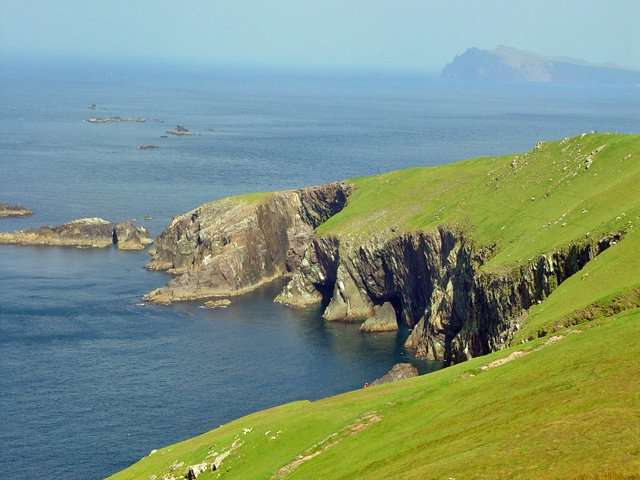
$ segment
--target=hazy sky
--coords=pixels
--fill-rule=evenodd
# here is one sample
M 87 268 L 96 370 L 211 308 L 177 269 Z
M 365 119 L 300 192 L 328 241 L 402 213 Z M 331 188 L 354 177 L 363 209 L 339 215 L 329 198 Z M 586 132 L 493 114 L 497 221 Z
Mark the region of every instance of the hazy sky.
M 75 56 L 111 60 L 119 58 L 185 62 L 312 67 L 343 67 L 404 68 L 435 71 L 470 45 L 489 49 L 501 43 L 549 55 L 578 57 L 596 62 L 610 61 L 640 69 L 640 0 L 183 0 L 0 0 L 0 56 L 7 57 Z

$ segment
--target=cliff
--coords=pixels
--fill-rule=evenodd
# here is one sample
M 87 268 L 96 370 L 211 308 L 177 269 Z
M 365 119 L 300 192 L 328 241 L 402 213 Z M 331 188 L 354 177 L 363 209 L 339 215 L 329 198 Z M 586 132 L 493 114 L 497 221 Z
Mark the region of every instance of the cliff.
M 631 478 L 638 471 L 637 444 L 639 398 L 637 382 L 629 381 L 640 375 L 640 254 L 639 136 L 592 133 L 548 143 L 539 142 L 531 151 L 502 157 L 477 159 L 433 168 L 418 168 L 350 180 L 346 205 L 315 218 L 316 227 L 278 300 L 299 307 L 318 303 L 325 306 L 326 319 L 389 324 L 389 317 L 414 328 L 408 342 L 421 355 L 458 364 L 419 377 L 408 365 L 397 365 L 372 386 L 322 400 L 296 402 L 252 414 L 198 436 L 158 450 L 110 478 L 114 480 L 177 477 L 205 467 L 201 479 L 220 474 L 222 478 Z
M 122 250 L 141 250 L 152 242 L 147 231 L 142 227 L 137 227 L 131 222 L 123 222 L 115 224 L 100 218 L 82 218 L 57 226 L 46 226 L 35 229 L 21 230 L 13 232 L 0 232 L 0 244 L 34 245 L 43 246 L 67 246 L 81 248 L 103 248 L 115 244 Z
M 640 85 L 640 72 L 608 65 L 595 65 L 584 61 L 565 58 L 550 58 L 505 46 L 500 46 L 492 50 L 484 50 L 476 48 L 470 48 L 446 65 L 441 74 L 442 78 L 450 80 L 497 83 L 516 83 L 520 82 L 543 83 L 583 84 L 618 85 Z
M 594 133 L 550 143 L 539 142 L 530 152 L 495 158 L 485 158 L 434 168 L 412 169 L 300 190 L 219 200 L 177 217 L 157 240 L 148 268 L 167 271 L 175 276 L 168 286 L 147 294 L 148 301 L 163 303 L 242 294 L 273 278 L 291 278 L 275 301 L 294 307 L 323 306 L 326 321 L 363 322 L 362 332 L 391 331 L 403 326 L 412 330 L 406 345 L 420 357 L 453 364 L 506 347 L 521 326 L 529 308 L 543 301 L 551 292 L 621 238 L 633 225 L 633 212 L 640 211 L 639 199 L 632 195 L 617 199 L 610 191 L 629 191 L 640 177 L 639 137 Z
M 148 301 L 158 303 L 231 296 L 248 292 L 269 281 L 289 275 L 297 268 L 316 227 L 344 207 L 350 189 L 346 184 L 337 183 L 298 190 L 229 198 L 209 203 L 175 218 L 157 239 L 147 269 L 166 271 L 175 277 L 166 287 L 152 291 L 144 298 Z

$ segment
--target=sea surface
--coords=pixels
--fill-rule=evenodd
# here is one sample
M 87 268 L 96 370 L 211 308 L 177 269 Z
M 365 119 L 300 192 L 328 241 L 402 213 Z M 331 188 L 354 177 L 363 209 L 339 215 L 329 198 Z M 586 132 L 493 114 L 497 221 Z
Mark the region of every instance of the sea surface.
M 0 201 L 24 204 L 35 212 L 29 219 L 0 219 L 0 231 L 61 223 L 78 217 L 98 216 L 112 220 L 138 219 L 157 235 L 172 217 L 206 201 L 237 193 L 298 187 L 418 165 L 434 165 L 474 156 L 499 154 L 530 149 L 539 139 L 555 139 L 591 130 L 640 131 L 640 90 L 600 90 L 559 87 L 474 87 L 448 84 L 420 75 L 262 73 L 130 68 L 85 69 L 77 65 L 47 70 L 20 66 L 0 72 Z M 146 254 L 116 251 L 0 246 L 0 470 L 27 478 L 100 479 L 132 463 L 151 450 L 194 435 L 255 410 L 298 399 L 316 399 L 363 386 L 399 361 L 414 361 L 424 373 L 438 366 L 416 361 L 401 347 L 407 332 L 361 336 L 356 326 L 323 322 L 318 311 L 291 310 L 271 302 L 280 287 L 274 284 L 235 301 L 228 310 L 210 311 L 189 303 L 166 307 L 141 304 L 142 294 L 167 282 L 165 274 L 145 271 Z M 95 125 L 84 122 L 89 116 L 143 116 L 147 122 Z M 178 123 L 195 132 L 191 138 L 160 138 Z M 139 144 L 158 144 L 158 150 L 137 150 Z

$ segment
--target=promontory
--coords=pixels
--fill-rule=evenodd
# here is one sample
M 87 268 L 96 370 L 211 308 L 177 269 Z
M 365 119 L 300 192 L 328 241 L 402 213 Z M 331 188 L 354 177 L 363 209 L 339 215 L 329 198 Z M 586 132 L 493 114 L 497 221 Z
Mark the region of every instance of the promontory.
M 372 332 L 397 324 L 408 347 L 419 357 L 442 362 L 447 367 L 419 377 L 409 365 L 396 366 L 376 384 L 323 400 L 297 401 L 241 418 L 198 436 L 164 448 L 151 444 L 152 454 L 110 478 L 116 480 L 147 478 L 302 479 L 318 478 L 491 479 L 631 479 L 640 471 L 638 452 L 639 417 L 640 337 L 640 135 L 587 133 L 555 141 L 538 141 L 528 152 L 481 158 L 439 166 L 408 169 L 309 188 L 228 198 L 207 204 L 175 218 L 159 237 L 149 267 L 170 272 L 175 278 L 165 287 L 148 295 L 150 301 L 202 300 L 244 293 L 274 278 L 289 279 L 276 301 L 298 308 L 319 307 L 327 321 L 359 322 Z

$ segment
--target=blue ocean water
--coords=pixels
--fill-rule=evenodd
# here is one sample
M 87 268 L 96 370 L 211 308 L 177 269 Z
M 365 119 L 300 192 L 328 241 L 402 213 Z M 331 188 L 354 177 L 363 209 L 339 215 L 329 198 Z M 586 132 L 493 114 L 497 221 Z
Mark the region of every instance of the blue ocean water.
M 228 194 L 297 187 L 417 165 L 434 165 L 468 157 L 530 149 L 538 139 L 553 139 L 593 129 L 632 132 L 640 128 L 639 90 L 604 90 L 539 87 L 506 87 L 498 89 L 445 84 L 426 77 L 360 75 L 335 77 L 285 74 L 256 75 L 245 72 L 204 74 L 106 70 L 88 74 L 79 68 L 44 73 L 33 70 L 0 73 L 0 201 L 25 204 L 36 212 L 31 218 L 0 220 L 1 231 L 62 222 L 82 216 L 99 216 L 113 220 L 154 218 L 145 224 L 157 235 L 173 215 Z M 32 477 L 99 479 L 129 464 L 155 448 L 197 434 L 250 411 L 297 399 L 315 399 L 358 387 L 385 372 L 394 362 L 413 359 L 401 348 L 404 334 L 362 336 L 354 325 L 324 324 L 317 311 L 294 311 L 272 303 L 277 284 L 235 301 L 227 311 L 207 311 L 193 304 L 164 307 L 139 305 L 142 294 L 167 282 L 164 274 L 144 271 L 145 253 L 0 246 L 0 469 Z M 89 116 L 145 116 L 147 122 L 95 125 L 84 122 Z M 165 131 L 179 123 L 195 132 L 191 138 L 161 138 Z M 161 146 L 156 150 L 140 151 L 136 147 L 146 142 Z M 419 364 L 424 371 L 434 365 Z M 86 109 L 95 102 L 97 111 Z

